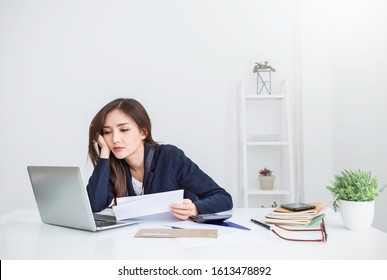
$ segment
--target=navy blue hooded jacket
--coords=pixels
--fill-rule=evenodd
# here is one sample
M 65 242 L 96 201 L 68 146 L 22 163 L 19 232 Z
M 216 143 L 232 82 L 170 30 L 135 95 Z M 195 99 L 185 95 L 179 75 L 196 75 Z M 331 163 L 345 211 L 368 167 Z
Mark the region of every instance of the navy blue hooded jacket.
M 211 178 L 206 174 L 193 162 L 185 155 L 183 151 L 172 145 L 156 145 L 152 147 L 145 145 L 144 154 L 144 161 L 145 169 L 143 186 L 144 190 L 144 194 L 149 194 L 184 189 L 184 198 L 190 198 L 196 206 L 200 214 L 221 212 L 232 209 L 233 205 L 231 195 L 222 188 Z M 87 191 L 93 212 L 97 212 L 102 210 L 109 206 L 114 196 L 112 183 L 110 181 L 110 159 L 105 159 L 99 158 L 96 166 L 88 182 Z M 122 159 L 127 179 L 127 192 L 128 196 L 134 196 L 135 194 L 132 184 L 132 180 L 129 167 L 125 160 Z M 154 154 L 152 158 L 148 159 L 149 150 L 154 148 Z M 149 170 L 146 168 L 148 160 L 151 161 Z

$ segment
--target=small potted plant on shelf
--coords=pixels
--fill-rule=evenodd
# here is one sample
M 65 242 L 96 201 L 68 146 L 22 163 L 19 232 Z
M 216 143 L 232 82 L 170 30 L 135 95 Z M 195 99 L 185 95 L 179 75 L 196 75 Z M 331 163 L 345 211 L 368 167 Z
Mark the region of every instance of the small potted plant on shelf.
M 253 70 L 253 73 L 256 73 L 262 70 L 265 70 L 274 72 L 276 71 L 275 68 L 274 68 L 268 64 L 268 61 L 263 61 L 265 62 L 256 62 Z
M 265 167 L 265 168 L 260 170 L 259 173 L 259 180 L 260 188 L 264 190 L 272 190 L 274 185 L 275 176 L 271 174 L 273 173 L 273 171 Z
M 380 187 L 380 186 L 376 177 L 371 175 L 371 172 L 358 169 L 356 170 L 343 170 L 340 174 L 336 174 L 330 186 L 325 186 L 331 193 L 334 199 L 333 204 L 334 211 L 340 210 L 344 224 L 348 229 L 355 230 L 363 230 L 369 228 L 372 223 L 374 215 L 374 201 L 380 192 L 384 190 L 386 186 Z
M 268 60 L 263 62 L 256 62 L 253 69 L 253 73 L 257 73 L 257 94 L 260 95 L 264 88 L 266 92 L 270 95 L 271 93 L 271 72 L 276 72 L 275 68 L 274 68 L 268 64 Z

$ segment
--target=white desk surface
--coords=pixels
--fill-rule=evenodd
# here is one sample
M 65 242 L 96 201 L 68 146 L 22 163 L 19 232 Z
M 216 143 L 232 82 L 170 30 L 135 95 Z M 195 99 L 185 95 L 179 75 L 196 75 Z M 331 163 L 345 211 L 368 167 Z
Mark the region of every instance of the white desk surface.
M 155 228 L 166 223 L 162 221 L 148 221 L 135 225 L 98 232 L 91 232 L 43 224 L 40 219 L 37 209 L 19 209 L 0 216 L 0 259 L 4 260 L 21 259 L 57 259 L 61 260 L 96 259 L 177 260 L 181 259 L 202 260 L 208 259 L 219 260 L 298 260 L 302 259 L 321 260 L 351 260 L 355 259 L 360 260 L 387 260 L 387 234 L 374 228 L 364 231 L 351 231 L 344 228 L 340 214 L 329 210 L 325 219 L 328 235 L 328 242 L 324 243 L 291 242 L 280 239 L 271 232 L 250 222 L 250 217 L 262 221 L 264 215 L 272 209 L 256 208 L 250 209 L 240 208 L 232 210 L 233 217 L 229 220 L 248 227 L 251 231 L 241 230 L 235 230 L 231 232 L 220 232 L 218 239 L 133 238 L 134 234 L 141 228 Z

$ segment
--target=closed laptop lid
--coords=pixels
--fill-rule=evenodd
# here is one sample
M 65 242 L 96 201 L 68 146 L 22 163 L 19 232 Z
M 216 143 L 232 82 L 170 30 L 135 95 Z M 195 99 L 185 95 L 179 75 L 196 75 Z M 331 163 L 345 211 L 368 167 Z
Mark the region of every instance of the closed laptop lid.
M 39 166 L 29 166 L 27 167 L 35 198 L 37 204 L 41 219 L 44 223 L 93 231 L 97 231 L 86 189 L 81 171 L 79 167 L 40 166 Z

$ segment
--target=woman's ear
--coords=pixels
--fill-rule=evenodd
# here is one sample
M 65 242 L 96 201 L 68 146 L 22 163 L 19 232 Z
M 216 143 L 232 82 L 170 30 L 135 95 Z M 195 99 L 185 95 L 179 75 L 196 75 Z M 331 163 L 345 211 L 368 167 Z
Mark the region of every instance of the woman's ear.
M 142 139 L 144 139 L 148 136 L 148 132 L 146 128 L 143 128 L 140 130 Z

